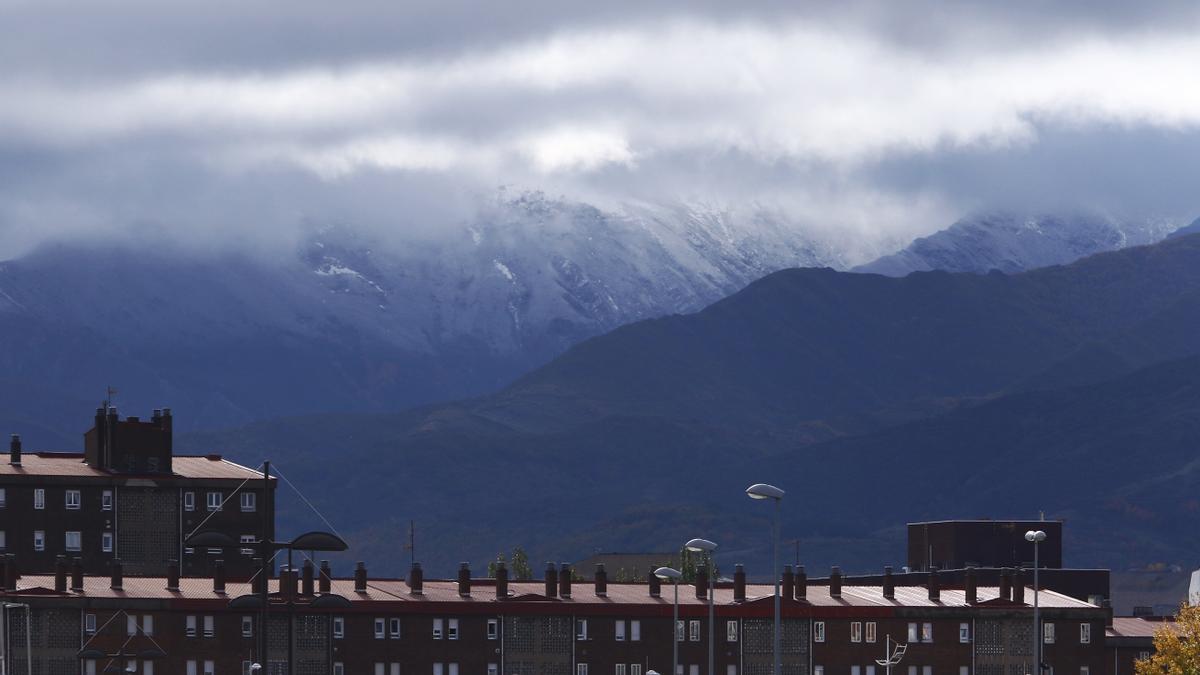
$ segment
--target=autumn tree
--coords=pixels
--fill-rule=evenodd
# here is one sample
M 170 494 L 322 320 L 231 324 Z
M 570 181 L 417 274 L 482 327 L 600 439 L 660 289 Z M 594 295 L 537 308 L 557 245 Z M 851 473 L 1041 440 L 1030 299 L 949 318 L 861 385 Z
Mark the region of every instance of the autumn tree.
M 1155 651 L 1147 658 L 1136 661 L 1136 675 L 1194 675 L 1200 672 L 1200 607 L 1185 605 L 1180 608 L 1173 625 L 1167 622 L 1155 632 L 1153 642 Z

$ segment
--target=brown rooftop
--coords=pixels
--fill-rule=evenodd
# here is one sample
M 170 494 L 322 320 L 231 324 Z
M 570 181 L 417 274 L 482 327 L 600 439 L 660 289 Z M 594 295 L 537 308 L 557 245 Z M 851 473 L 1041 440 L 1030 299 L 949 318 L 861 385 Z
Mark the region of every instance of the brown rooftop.
M 131 474 L 118 474 L 97 468 L 85 463 L 83 453 L 36 452 L 24 454 L 19 466 L 0 460 L 0 476 L 15 476 L 20 475 L 95 478 L 104 478 L 116 475 L 127 476 Z M 173 459 L 172 472 L 169 476 L 198 479 L 225 479 L 244 480 L 250 478 L 261 478 L 260 472 L 222 458 L 221 455 L 183 456 L 175 455 Z

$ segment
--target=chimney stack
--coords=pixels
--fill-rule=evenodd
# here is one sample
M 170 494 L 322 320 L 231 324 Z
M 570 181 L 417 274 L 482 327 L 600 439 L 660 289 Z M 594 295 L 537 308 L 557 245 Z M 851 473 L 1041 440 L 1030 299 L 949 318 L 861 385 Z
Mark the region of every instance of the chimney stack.
M 782 577 L 781 592 L 782 598 L 793 599 L 795 592 L 795 579 L 792 566 L 789 564 L 784 566 Z
M 18 568 L 15 554 L 10 553 L 5 556 L 7 560 L 7 587 L 11 590 L 17 589 L 17 583 L 21 577 Z
M 1011 578 L 1009 568 L 1006 567 L 1001 569 L 1000 573 L 999 588 L 999 598 L 1006 600 L 1010 599 L 1011 595 Z
M 302 566 L 302 577 L 301 594 L 306 597 L 312 597 L 314 594 L 314 566 L 311 559 L 305 559 Z
M 263 561 L 262 557 L 254 557 L 252 560 L 252 568 L 256 571 L 253 577 L 252 588 L 252 592 L 256 594 L 262 594 L 267 587 L 267 575 L 264 570 Z
M 562 563 L 560 567 L 559 578 L 559 595 L 564 598 L 570 598 L 572 591 L 572 571 L 568 563 Z
M 8 556 L 4 554 L 0 554 L 0 591 L 7 590 L 10 588 L 9 584 L 8 573 L 9 561 Z
M 111 588 L 114 590 L 122 590 L 123 586 L 123 574 L 122 565 L 119 559 L 113 559 L 110 564 L 111 576 Z
M 797 567 L 795 578 L 795 589 L 794 591 L 795 599 L 800 600 L 806 600 L 807 586 L 807 577 L 805 567 L 801 565 Z
M 832 566 L 829 582 L 829 592 L 831 597 L 836 598 L 840 598 L 842 589 L 842 577 L 840 567 L 836 566 Z
M 224 563 L 223 559 L 216 559 L 213 564 L 213 592 L 221 595 L 225 594 L 226 581 Z
M 73 558 L 71 568 L 71 590 L 77 592 L 82 592 L 84 589 L 84 572 L 82 558 L 77 556 Z
M 744 602 L 746 598 L 746 576 L 743 564 L 736 564 L 734 574 L 734 602 Z
M 940 600 L 940 589 L 938 573 L 938 567 L 934 566 L 931 566 L 928 573 L 927 578 L 928 596 L 930 600 L 935 602 Z
M 882 593 L 884 598 L 890 599 L 894 599 L 895 595 L 895 581 L 893 575 L 893 568 L 890 566 L 885 566 L 882 581 Z
M 648 573 L 648 590 L 650 597 L 656 598 L 661 597 L 661 580 L 654 574 L 654 570 L 652 568 Z
M 599 597 L 607 597 L 607 573 L 603 563 L 598 563 L 594 574 L 595 594 Z
M 179 591 L 179 586 L 180 570 L 178 560 L 171 559 L 173 560 L 168 560 L 167 571 L 167 581 L 166 590 L 171 591 Z
M 461 597 L 467 597 L 471 595 L 471 582 L 469 562 L 461 562 L 458 574 L 458 592 Z
M 22 448 L 21 439 L 19 434 L 12 434 L 10 440 L 10 464 L 14 466 L 20 466 L 22 462 Z
M 358 593 L 363 594 L 367 593 L 367 570 L 363 561 L 357 561 L 356 568 L 354 574 L 355 592 Z
M 54 574 L 54 578 L 55 591 L 59 593 L 65 593 L 67 590 L 67 561 L 65 555 L 57 555 L 55 561 Z
M 419 562 L 413 562 L 408 576 L 407 583 L 410 588 L 410 594 L 419 595 L 423 595 L 423 571 Z
M 1012 594 L 1012 601 L 1019 604 L 1024 604 L 1025 601 L 1024 596 L 1025 588 L 1024 584 L 1023 571 L 1021 568 L 1016 568 L 1013 575 Z
M 697 567 L 695 583 L 695 594 L 698 599 L 707 599 L 709 578 L 708 568 L 707 565 L 701 565 Z
M 553 562 L 547 562 L 545 573 L 545 596 L 549 598 L 552 597 L 557 597 L 558 579 L 558 572 Z
M 319 593 L 326 594 L 331 592 L 331 585 L 332 573 L 328 560 L 322 560 L 319 571 L 318 580 Z
M 498 561 L 495 568 L 496 592 L 497 599 L 504 599 L 508 597 L 508 570 L 504 561 Z
M 964 584 L 965 602 L 969 605 L 977 604 L 978 600 L 978 589 L 977 584 L 976 571 L 973 566 L 968 566 L 964 572 Z

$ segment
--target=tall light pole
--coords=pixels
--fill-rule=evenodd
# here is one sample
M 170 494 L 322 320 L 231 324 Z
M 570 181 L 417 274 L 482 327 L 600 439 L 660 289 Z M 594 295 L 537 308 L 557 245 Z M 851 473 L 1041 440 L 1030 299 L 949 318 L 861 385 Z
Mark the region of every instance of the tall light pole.
M 775 503 L 774 526 L 774 562 L 773 566 L 774 588 L 774 640 L 773 644 L 774 666 L 773 675 L 782 675 L 781 662 L 781 605 L 779 563 L 780 513 L 780 505 L 785 492 L 775 486 L 760 483 L 753 485 L 746 489 L 746 493 L 750 498 L 758 500 L 772 499 Z
M 1041 655 L 1041 646 L 1043 638 L 1040 634 L 1039 609 L 1039 583 L 1038 579 L 1039 569 L 1039 544 L 1047 539 L 1046 532 L 1039 530 L 1031 530 L 1026 532 L 1025 539 L 1034 545 L 1034 587 L 1033 656 L 1034 664 L 1031 675 L 1041 675 L 1042 660 Z
M 655 576 L 664 580 L 670 580 L 674 586 L 673 622 L 671 629 L 671 637 L 673 648 L 673 666 L 672 675 L 679 675 L 678 654 L 678 626 L 679 622 L 678 615 L 679 607 L 678 582 L 682 575 L 678 570 L 667 567 L 660 567 L 654 571 Z
M 715 573 L 713 563 L 713 552 L 718 545 L 711 541 L 703 539 L 692 539 L 685 544 L 686 549 L 693 552 L 703 552 L 707 554 L 708 586 L 708 608 L 709 612 L 708 629 L 708 675 L 714 675 L 714 626 L 715 620 L 714 597 L 714 581 Z

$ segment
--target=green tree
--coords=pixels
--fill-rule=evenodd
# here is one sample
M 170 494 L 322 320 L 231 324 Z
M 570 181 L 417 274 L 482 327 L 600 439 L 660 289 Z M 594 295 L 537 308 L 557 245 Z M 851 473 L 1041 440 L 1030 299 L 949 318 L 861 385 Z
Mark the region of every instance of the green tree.
M 1200 672 L 1200 606 L 1189 606 L 1185 604 L 1180 609 L 1173 624 L 1166 623 L 1155 632 L 1153 642 L 1155 650 L 1147 659 L 1138 660 L 1135 665 L 1136 675 L 1194 675 Z
M 495 578 L 498 567 L 502 564 L 507 564 L 506 555 L 502 552 L 497 554 L 496 558 L 488 563 L 488 578 Z
M 513 549 L 511 557 L 511 574 L 513 579 L 521 581 L 533 580 L 533 571 L 529 561 L 528 556 L 522 547 L 518 546 Z

